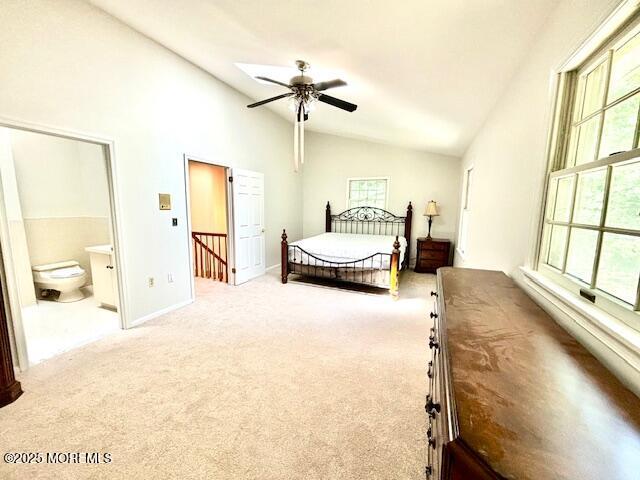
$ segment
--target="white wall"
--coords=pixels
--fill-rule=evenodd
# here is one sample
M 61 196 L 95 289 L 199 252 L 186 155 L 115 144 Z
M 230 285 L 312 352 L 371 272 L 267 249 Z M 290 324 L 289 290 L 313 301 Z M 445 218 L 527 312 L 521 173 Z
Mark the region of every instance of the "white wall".
M 536 231 L 546 164 L 546 146 L 552 111 L 552 79 L 558 68 L 600 24 L 616 4 L 618 0 L 566 0 L 558 6 L 537 38 L 530 53 L 463 157 L 460 178 L 467 166 L 474 166 L 474 180 L 471 199 L 471 219 L 469 227 L 468 248 L 464 259 L 458 255 L 456 261 L 459 266 L 498 269 L 512 275 L 527 260 Z
M 415 257 L 415 238 L 427 235 L 427 219 L 422 215 L 428 201 L 432 199 L 438 202 L 441 216 L 433 218 L 432 237 L 455 239 L 459 200 L 460 160 L 454 157 L 314 132 L 307 132 L 305 136 L 305 163 L 302 168 L 304 180 L 304 205 L 303 228 L 305 238 L 325 231 L 325 202 L 330 201 L 333 214 L 347 209 L 347 179 L 355 177 L 389 177 L 388 211 L 400 216 L 405 215 L 407 204 L 411 201 L 413 205 L 412 244 L 412 258 Z
M 186 217 L 183 153 L 187 153 L 214 161 L 265 173 L 265 208 L 267 243 L 267 266 L 279 262 L 279 229 L 286 224 L 293 239 L 301 236 L 301 178 L 293 173 L 291 167 L 292 127 L 267 109 L 247 110 L 249 99 L 176 55 L 92 6 L 75 0 L 35 1 L 3 0 L 0 12 L 0 116 L 108 138 L 114 141 L 117 190 L 121 211 L 124 262 L 131 321 L 188 300 L 190 295 L 189 247 Z M 158 211 L 158 193 L 172 193 L 173 211 Z M 155 287 L 148 288 L 147 277 L 156 277 Z M 171 227 L 171 217 L 178 217 L 178 227 Z M 167 281 L 168 273 L 173 274 L 174 284 Z
M 109 217 L 109 204 L 108 183 L 105 157 L 101 146 L 69 139 L 18 130 L 11 130 L 11 141 L 23 218 L 77 217 Z
M 464 259 L 457 255 L 456 266 L 502 270 L 513 276 L 518 283 L 566 329 L 580 341 L 634 391 L 640 396 L 640 372 L 631 363 L 640 364 L 640 353 L 635 351 L 633 363 L 621 350 L 611 346 L 620 343 L 599 328 L 584 328 L 578 316 L 570 316 L 566 307 L 553 304 L 522 277 L 518 267 L 534 261 L 535 241 L 542 199 L 542 191 L 546 168 L 546 147 L 552 112 L 553 78 L 558 69 L 596 29 L 619 2 L 615 0 L 566 0 L 559 5 L 536 40 L 534 47 L 464 156 L 460 176 L 468 166 L 474 165 L 474 178 L 471 199 L 471 216 L 467 251 Z M 594 336 L 595 329 L 602 333 Z
M 111 243 L 109 228 L 109 200 L 107 170 L 103 148 L 99 145 L 37 133 L 9 129 L 14 169 L 5 166 L 0 172 L 3 176 L 10 176 L 14 170 L 19 199 L 10 199 L 11 192 L 4 191 L 4 200 L 16 201 L 20 204 L 30 263 L 21 272 L 16 267 L 16 277 L 32 279 L 31 266 L 71 260 L 78 261 L 87 274 L 87 284 L 93 283 L 88 253 L 84 250 L 87 246 Z M 33 294 L 21 295 L 21 306 L 30 305 Z M 17 238 L 11 245 L 14 256 L 25 247 L 17 244 Z M 30 290 L 34 291 L 32 281 Z

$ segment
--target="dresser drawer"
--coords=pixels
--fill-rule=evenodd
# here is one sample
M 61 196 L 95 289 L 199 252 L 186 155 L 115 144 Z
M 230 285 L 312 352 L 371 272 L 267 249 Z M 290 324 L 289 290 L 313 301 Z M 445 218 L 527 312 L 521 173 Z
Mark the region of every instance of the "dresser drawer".
M 448 259 L 448 252 L 440 250 L 424 250 L 420 252 L 420 260 L 436 260 L 439 262 L 446 262 Z
M 423 242 L 420 242 L 419 246 L 421 251 L 440 251 L 447 252 L 449 249 L 449 243 L 445 242 L 436 242 L 427 241 Z

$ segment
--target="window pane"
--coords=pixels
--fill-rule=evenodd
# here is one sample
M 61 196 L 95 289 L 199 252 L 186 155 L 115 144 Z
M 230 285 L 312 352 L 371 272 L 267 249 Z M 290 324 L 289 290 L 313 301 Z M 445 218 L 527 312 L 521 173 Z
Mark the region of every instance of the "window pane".
M 600 289 L 631 304 L 635 304 L 640 270 L 640 237 L 609 233 L 604 233 L 596 286 Z
M 581 119 L 582 107 L 584 103 L 585 86 L 586 82 L 586 76 L 582 76 L 578 78 L 578 83 L 576 91 L 574 112 L 573 113 L 573 121 L 576 122 Z
M 609 90 L 608 101 L 614 100 L 639 87 L 640 87 L 640 33 L 639 33 L 615 52 L 613 56 L 612 71 Z
M 571 228 L 569 247 L 567 258 L 566 272 L 587 283 L 591 283 L 591 278 L 599 231 L 575 228 Z
M 578 136 L 576 151 L 575 165 L 578 165 L 590 162 L 595 160 L 595 152 L 600 122 L 602 115 L 598 115 L 580 126 Z
M 586 80 L 585 95 L 581 118 L 585 118 L 603 106 L 603 99 L 605 80 L 605 62 L 603 62 L 590 73 L 587 75 Z
M 553 218 L 556 221 L 568 222 L 570 215 L 570 207 L 573 191 L 573 184 L 575 176 L 570 176 L 558 179 L 558 183 L 555 207 Z
M 540 254 L 540 261 L 548 263 L 548 257 L 550 240 L 552 225 L 548 223 L 545 223 L 544 227 L 541 241 Z
M 573 218 L 573 222 L 588 225 L 598 225 L 600 224 L 607 169 L 599 169 L 601 170 L 592 171 L 579 174 Z
M 549 250 L 548 264 L 562 270 L 564 257 L 568 226 L 553 225 L 552 228 Z
M 606 221 L 606 226 L 611 227 L 640 230 L 640 162 L 632 163 L 613 167 L 608 203 Z
M 569 168 L 575 166 L 576 153 L 577 145 L 580 129 L 580 127 L 572 126 L 571 131 L 568 149 L 565 165 L 565 168 Z
M 632 149 L 634 140 L 640 102 L 640 93 L 607 110 L 605 114 L 601 144 L 598 158 L 608 157 L 611 154 Z
M 467 169 L 467 174 L 465 190 L 464 207 L 465 209 L 470 210 L 470 196 L 472 187 L 473 175 L 473 169 L 469 169 L 468 171 Z
M 546 208 L 545 218 L 550 219 L 552 218 L 555 205 L 558 181 L 557 177 L 550 180 L 550 181 L 547 199 Z

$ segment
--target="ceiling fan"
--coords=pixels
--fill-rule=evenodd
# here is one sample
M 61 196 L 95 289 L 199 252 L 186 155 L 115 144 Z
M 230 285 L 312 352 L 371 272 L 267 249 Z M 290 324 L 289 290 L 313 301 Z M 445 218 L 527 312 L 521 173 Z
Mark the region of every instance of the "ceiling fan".
M 262 76 L 254 78 L 288 88 L 289 92 L 247 105 L 248 108 L 254 108 L 280 99 L 289 98 L 291 102 L 291 107 L 296 113 L 294 128 L 294 171 L 298 171 L 299 164 L 304 163 L 304 122 L 309 118 L 309 114 L 317 101 L 325 103 L 349 112 L 357 110 L 357 105 L 323 93 L 325 90 L 348 85 L 345 81 L 338 79 L 314 83 L 313 78 L 304 74 L 311 66 L 305 61 L 297 59 L 296 64 L 300 74 L 291 78 L 288 84 Z

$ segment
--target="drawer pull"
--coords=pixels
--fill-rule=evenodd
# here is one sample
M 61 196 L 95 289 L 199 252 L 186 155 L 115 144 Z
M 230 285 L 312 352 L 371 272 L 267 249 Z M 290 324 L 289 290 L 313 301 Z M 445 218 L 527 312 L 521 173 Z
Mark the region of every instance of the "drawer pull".
M 438 318 L 438 314 L 433 312 L 432 313 L 431 311 L 430 316 L 432 319 Z
M 438 403 L 434 403 L 431 398 L 431 395 L 427 395 L 425 409 L 426 413 L 432 418 L 434 418 L 437 413 L 440 413 L 441 409 L 440 404 Z
M 439 344 L 437 340 L 435 338 L 431 337 L 430 338 L 429 347 L 432 349 L 436 349 L 436 351 L 439 347 Z
M 427 374 L 428 378 L 433 378 L 433 368 L 432 370 L 433 365 L 433 361 L 429 361 L 428 364 L 428 370 Z
M 438 296 L 437 292 L 433 291 L 430 292 L 431 296 L 435 296 L 436 297 Z

